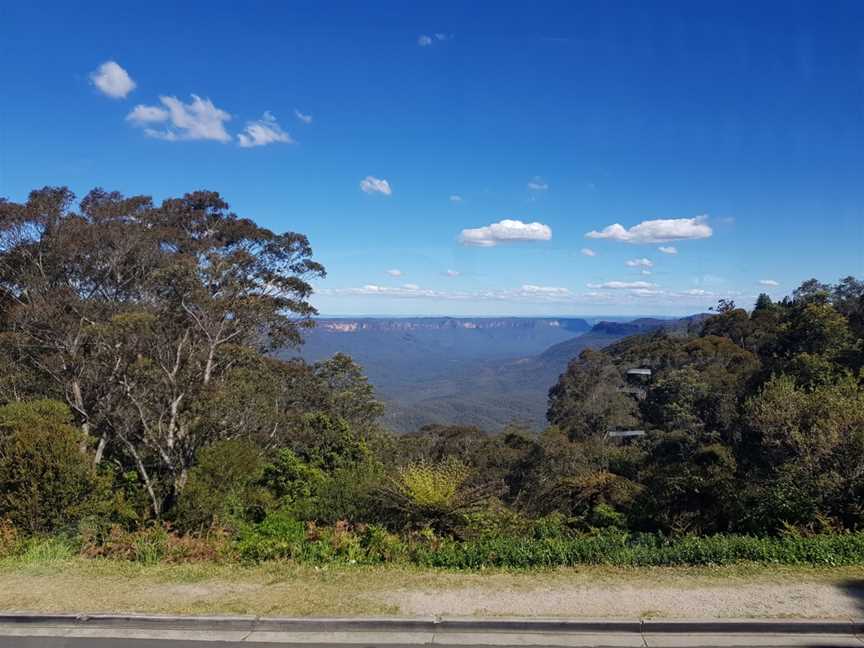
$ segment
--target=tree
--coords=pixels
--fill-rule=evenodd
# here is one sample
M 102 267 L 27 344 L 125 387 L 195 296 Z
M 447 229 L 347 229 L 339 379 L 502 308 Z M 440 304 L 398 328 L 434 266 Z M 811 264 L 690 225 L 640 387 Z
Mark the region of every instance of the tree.
M 832 289 L 829 285 L 819 282 L 815 278 L 811 278 L 803 283 L 793 291 L 793 301 L 804 304 L 809 303 L 824 303 L 828 301 Z
M 773 308 L 773 302 L 771 298 L 768 294 L 764 293 L 760 293 L 758 297 L 754 307 L 754 311 L 760 311 L 767 310 Z
M 623 382 L 621 373 L 608 355 L 601 351 L 586 349 L 577 359 L 570 362 L 566 371 L 549 393 L 548 421 L 562 430 L 573 440 L 603 436 L 612 425 L 630 425 L 634 421 L 635 403 L 620 392 L 619 388 Z
M 22 353 L 11 360 L 23 371 L 36 371 L 62 391 L 86 437 L 97 437 L 95 459 L 98 464 L 107 447 L 131 460 L 147 489 L 156 515 L 181 492 L 198 449 L 238 431 L 207 417 L 220 384 L 237 377 L 231 369 L 255 355 L 300 342 L 300 329 L 311 325 L 315 310 L 308 301 L 312 289 L 306 279 L 324 276 L 324 267 L 312 260 L 307 237 L 291 232 L 276 234 L 230 212 L 218 193 L 201 191 L 166 200 L 158 207 L 147 197 L 128 198 L 96 189 L 83 199 L 77 212 L 73 210 L 74 195 L 66 188 L 47 188 L 32 192 L 26 204 L 0 203 L 0 295 L 11 305 L 2 322 Z
M 383 405 L 375 397 L 374 390 L 362 372 L 361 368 L 347 354 L 337 353 L 332 357 L 313 366 L 314 376 L 324 384 L 320 388 L 320 393 L 326 396 L 327 401 L 322 408 L 333 416 L 344 420 L 353 427 L 360 430 L 370 430 L 384 411 Z

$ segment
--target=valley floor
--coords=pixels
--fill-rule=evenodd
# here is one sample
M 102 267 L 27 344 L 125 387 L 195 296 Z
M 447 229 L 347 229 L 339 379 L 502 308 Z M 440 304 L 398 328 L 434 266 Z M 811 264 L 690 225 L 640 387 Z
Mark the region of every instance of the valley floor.
M 127 562 L 77 559 L 27 564 L 0 560 L 0 610 L 55 612 L 125 612 L 191 614 L 244 614 L 268 616 L 443 615 L 609 617 L 786 617 L 843 618 L 864 616 L 864 566 L 833 569 L 756 567 L 747 565 L 719 568 L 650 568 L 628 569 L 597 567 L 525 572 L 496 571 L 467 573 L 388 567 L 300 567 L 285 563 L 270 563 L 254 567 L 206 564 L 145 566 Z

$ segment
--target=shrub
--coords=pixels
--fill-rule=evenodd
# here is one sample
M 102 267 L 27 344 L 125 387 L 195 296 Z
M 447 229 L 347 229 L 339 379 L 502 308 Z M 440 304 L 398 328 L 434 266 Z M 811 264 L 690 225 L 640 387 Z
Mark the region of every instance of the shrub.
M 9 519 L 16 527 L 29 534 L 42 534 L 73 528 L 81 518 L 90 512 L 102 508 L 99 501 L 109 498 L 107 478 L 99 475 L 93 466 L 91 458 L 81 451 L 82 434 L 70 425 L 71 417 L 69 410 L 64 404 L 53 401 L 31 401 L 0 406 L 0 515 Z
M 409 528 L 422 528 L 430 525 L 437 533 L 452 533 L 466 523 L 466 515 L 475 511 L 495 492 L 499 485 L 490 483 L 477 485 L 471 485 L 472 470 L 451 456 L 437 463 L 422 461 L 411 463 L 399 470 L 397 475 L 383 491 L 386 500 L 401 516 L 403 525 Z
M 371 563 L 387 563 L 400 562 L 408 558 L 408 549 L 398 536 L 389 532 L 381 525 L 367 525 L 360 534 L 360 544 L 365 554 L 365 561 Z
M 236 546 L 240 558 L 245 561 L 258 562 L 267 560 L 291 558 L 296 556 L 302 549 L 306 538 L 306 527 L 303 522 L 297 520 L 284 512 L 269 513 L 262 522 L 241 529 Z
M 0 521 L 0 559 L 13 556 L 19 553 L 23 548 L 22 540 L 18 531 L 9 519 L 4 519 Z
M 215 529 L 205 535 L 176 534 L 168 525 L 157 525 L 133 531 L 128 531 L 115 524 L 104 537 L 84 535 L 82 539 L 83 543 L 81 554 L 90 558 L 98 557 L 138 562 L 144 564 L 155 564 L 160 562 L 179 563 L 218 561 L 230 554 L 227 536 L 222 530 Z
M 319 485 L 314 507 L 307 519 L 313 519 L 324 524 L 334 524 L 341 520 L 372 522 L 382 522 L 386 520 L 386 509 L 381 506 L 380 495 L 381 488 L 386 478 L 384 468 L 378 461 L 366 460 L 353 465 L 337 469 Z
M 190 470 L 188 480 L 180 495 L 174 515 L 175 522 L 179 528 L 200 532 L 219 524 L 226 524 L 233 520 L 261 519 L 272 500 L 268 492 L 258 484 L 264 470 L 264 465 L 260 451 L 253 443 L 243 440 L 223 440 L 201 449 L 198 453 L 196 466 Z
M 292 449 L 284 448 L 279 450 L 273 461 L 264 467 L 261 480 L 269 492 L 278 499 L 282 509 L 293 511 L 296 516 L 303 518 L 313 517 L 317 507 L 317 498 L 323 486 L 327 479 L 327 475 L 320 469 L 312 466 L 305 462 Z
M 529 518 L 498 503 L 482 510 L 465 515 L 465 528 L 460 530 L 460 535 L 467 539 L 475 539 L 506 536 L 514 538 L 530 536 L 533 530 L 533 522 Z

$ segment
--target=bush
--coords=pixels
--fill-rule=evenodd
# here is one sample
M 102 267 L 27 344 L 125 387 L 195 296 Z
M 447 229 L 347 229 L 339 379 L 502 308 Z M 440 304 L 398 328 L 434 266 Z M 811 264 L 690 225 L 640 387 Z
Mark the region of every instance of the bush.
M 31 401 L 0 406 L 0 516 L 7 518 L 19 529 L 29 534 L 43 534 L 74 528 L 78 521 L 89 512 L 104 509 L 105 500 L 110 499 L 108 478 L 97 473 L 89 456 L 81 451 L 83 435 L 71 425 L 71 414 L 64 404 L 53 401 Z
M 292 449 L 284 448 L 279 450 L 273 461 L 263 468 L 262 482 L 270 493 L 277 498 L 283 510 L 291 510 L 296 517 L 305 519 L 314 516 L 317 509 L 318 496 L 328 476 L 320 469 L 305 462 Z
M 9 519 L 4 519 L 0 521 L 0 559 L 10 557 L 18 554 L 23 548 L 22 540 L 18 531 Z
M 295 557 L 302 550 L 306 535 L 306 525 L 284 512 L 269 513 L 262 522 L 241 529 L 236 546 L 240 558 L 245 561 L 254 562 Z
M 380 495 L 381 487 L 386 477 L 383 466 L 378 462 L 367 460 L 353 465 L 337 469 L 326 479 L 319 486 L 314 508 L 306 519 L 313 519 L 324 524 L 335 524 L 340 520 L 348 520 L 354 522 L 382 522 L 387 519 L 386 510 L 381 506 Z
M 178 500 L 174 518 L 178 527 L 185 530 L 202 532 L 216 525 L 223 525 L 235 520 L 260 520 L 271 504 L 272 496 L 258 484 L 264 470 L 264 464 L 260 451 L 253 443 L 243 440 L 223 440 L 201 449 L 198 453 L 196 466 L 190 470 L 188 480 Z
M 179 563 L 218 561 L 230 555 L 230 550 L 227 535 L 217 530 L 212 531 L 206 535 L 181 535 L 174 532 L 166 525 L 155 525 L 134 531 L 128 531 L 119 526 L 112 527 L 105 536 L 84 535 L 82 539 L 83 546 L 80 553 L 86 557 L 93 558 L 97 557 L 138 562 L 144 564 L 155 564 L 160 562 Z
M 466 525 L 466 515 L 478 511 L 500 485 L 491 483 L 476 485 L 471 482 L 472 470 L 451 456 L 444 460 L 436 463 L 421 461 L 411 463 L 401 469 L 388 487 L 383 490 L 384 497 L 395 511 L 403 528 L 415 529 L 429 527 L 441 534 L 451 534 Z

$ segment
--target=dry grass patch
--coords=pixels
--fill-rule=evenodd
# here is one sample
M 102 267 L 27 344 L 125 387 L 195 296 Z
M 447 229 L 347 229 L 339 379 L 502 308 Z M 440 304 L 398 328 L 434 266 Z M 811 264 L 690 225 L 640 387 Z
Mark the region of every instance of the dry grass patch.
M 281 563 L 268 563 L 252 567 L 227 564 L 143 565 L 121 561 L 63 558 L 42 561 L 0 561 L 0 608 L 7 610 L 197 614 L 246 614 L 268 616 L 321 616 L 463 614 L 539 616 L 787 616 L 840 617 L 861 614 L 862 599 L 848 584 L 864 582 L 864 567 L 830 569 L 748 566 L 713 568 L 629 568 L 589 567 L 526 572 L 495 570 L 465 573 L 404 567 L 371 567 L 351 566 L 319 568 Z

